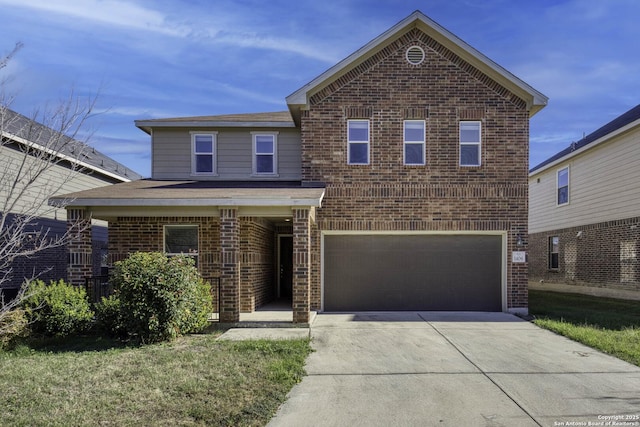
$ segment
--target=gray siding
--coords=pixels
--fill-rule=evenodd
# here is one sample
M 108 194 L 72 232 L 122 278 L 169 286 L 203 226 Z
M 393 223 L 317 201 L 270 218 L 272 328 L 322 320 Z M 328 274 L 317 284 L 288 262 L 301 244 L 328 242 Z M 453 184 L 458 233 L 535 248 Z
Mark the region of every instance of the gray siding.
M 300 134 L 297 129 L 214 129 L 200 130 L 204 133 L 217 130 L 217 176 L 197 175 L 192 175 L 191 158 L 191 138 L 190 129 L 177 129 L 154 129 L 152 148 L 153 154 L 152 179 L 192 180 L 257 180 L 266 178 L 252 176 L 252 131 L 278 132 L 277 145 L 278 173 L 276 177 L 270 177 L 266 179 L 289 180 L 301 180 L 301 159 Z
M 109 179 L 103 179 L 96 173 L 91 174 L 74 171 L 62 165 L 54 165 L 42 175 L 30 189 L 21 196 L 20 201 L 16 208 L 11 210 L 13 214 L 28 213 L 39 217 L 66 221 L 66 209 L 53 209 L 47 203 L 48 198 L 57 195 L 66 194 L 109 185 L 113 181 Z M 7 185 L 17 172 L 18 166 L 25 156 L 22 152 L 0 145 L 0 157 L 2 159 L 1 172 L 4 180 L 0 186 L 0 200 L 6 200 L 9 189 Z M 38 162 L 38 160 L 31 157 L 26 162 Z M 27 165 L 26 169 L 30 169 Z
M 640 127 L 614 138 L 563 162 L 531 176 L 529 182 L 530 193 L 529 214 L 529 232 L 534 233 L 634 217 L 640 212 Z M 556 206 L 556 172 L 568 165 L 570 169 L 569 205 Z

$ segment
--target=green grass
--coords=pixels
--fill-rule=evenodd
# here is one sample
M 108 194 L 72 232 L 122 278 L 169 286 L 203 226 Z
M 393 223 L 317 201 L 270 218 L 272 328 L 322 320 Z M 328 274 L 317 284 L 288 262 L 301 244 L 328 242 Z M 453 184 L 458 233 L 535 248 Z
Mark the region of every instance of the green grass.
M 11 351 L 0 352 L 0 402 L 3 426 L 66 426 L 71 425 L 154 426 L 158 425 L 199 426 L 243 426 L 264 425 L 270 419 L 293 385 L 300 381 L 304 373 L 304 362 L 310 351 L 309 340 L 275 341 L 266 340 L 241 342 L 215 341 L 216 335 L 194 335 L 181 338 L 172 343 L 130 348 L 99 338 L 70 339 L 63 342 L 51 341 L 19 346 Z
M 529 290 L 529 312 L 536 317 L 535 321 L 537 325 L 634 364 L 640 367 L 640 301 L 621 300 L 583 295 Z

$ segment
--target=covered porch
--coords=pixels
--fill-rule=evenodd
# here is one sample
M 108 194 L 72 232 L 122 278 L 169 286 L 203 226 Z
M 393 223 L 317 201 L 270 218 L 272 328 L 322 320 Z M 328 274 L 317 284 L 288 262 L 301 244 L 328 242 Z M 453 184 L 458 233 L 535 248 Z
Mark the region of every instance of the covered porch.
M 220 322 L 218 313 L 215 312 L 212 320 L 225 327 L 244 328 L 289 328 L 293 326 L 302 327 L 308 327 L 315 319 L 317 313 L 313 308 L 310 312 L 308 322 L 298 322 L 293 325 L 293 313 L 291 300 L 282 299 L 278 299 L 261 306 L 252 312 L 240 312 L 239 321 L 231 324 L 224 324 L 224 322 Z
M 312 314 L 311 297 L 311 232 L 315 219 L 315 209 L 320 206 L 324 193 L 323 186 L 304 186 L 299 182 L 253 182 L 249 183 L 141 180 L 72 194 L 53 199 L 51 203 L 66 202 L 69 227 L 82 220 L 101 219 L 109 223 L 109 265 L 137 251 L 156 251 L 172 254 L 182 253 L 194 257 L 202 277 L 219 282 L 219 292 L 214 292 L 214 306 L 218 307 L 217 320 L 222 323 L 235 324 L 261 315 L 257 310 L 266 304 L 278 302 L 280 308 L 290 308 L 276 311 L 278 321 L 308 325 Z M 71 282 L 80 285 L 91 274 L 86 261 L 91 260 L 90 228 L 87 228 L 70 247 L 68 274 Z

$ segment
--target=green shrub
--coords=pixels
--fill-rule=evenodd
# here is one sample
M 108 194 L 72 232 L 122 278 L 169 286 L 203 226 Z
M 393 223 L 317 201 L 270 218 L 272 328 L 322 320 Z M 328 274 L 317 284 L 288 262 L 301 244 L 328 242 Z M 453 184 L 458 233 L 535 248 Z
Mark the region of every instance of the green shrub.
M 10 346 L 16 339 L 25 337 L 29 335 L 28 322 L 24 310 L 17 308 L 10 310 L 2 311 L 0 314 L 0 349 L 4 349 Z
M 116 263 L 113 282 L 120 298 L 120 312 L 123 328 L 131 338 L 144 342 L 155 342 L 173 339 L 183 334 L 197 332 L 206 327 L 208 315 L 213 311 L 209 284 L 203 282 L 194 265 L 194 260 L 187 256 L 168 257 L 160 253 L 145 253 L 139 252 L 131 255 L 125 260 Z
M 208 320 L 213 311 L 211 288 L 210 283 L 206 282 L 198 275 L 190 286 L 192 289 L 187 293 L 183 295 L 185 303 L 181 322 L 184 333 L 192 333 L 199 332 L 206 328 L 209 324 Z
M 21 307 L 25 310 L 26 317 L 34 332 L 50 336 L 65 336 L 86 331 L 91 325 L 94 314 L 90 308 L 84 288 L 72 286 L 62 280 L 52 281 L 48 285 L 39 279 L 30 283 L 27 288 Z
M 112 336 L 119 337 L 126 335 L 123 325 L 123 321 L 120 312 L 120 300 L 118 295 L 114 294 L 107 298 L 102 297 L 101 301 L 95 304 L 96 326 L 99 330 Z

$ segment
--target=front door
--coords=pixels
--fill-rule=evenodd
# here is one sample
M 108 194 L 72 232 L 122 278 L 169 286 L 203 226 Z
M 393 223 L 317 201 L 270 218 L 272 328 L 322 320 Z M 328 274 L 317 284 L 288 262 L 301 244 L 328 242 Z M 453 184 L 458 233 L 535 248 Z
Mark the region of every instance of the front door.
M 279 249 L 278 260 L 279 264 L 278 269 L 279 273 L 278 280 L 278 292 L 277 294 L 279 298 L 288 299 L 292 299 L 293 268 L 293 236 L 280 235 L 279 238 Z

